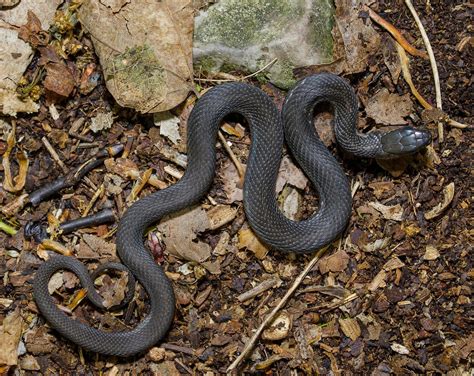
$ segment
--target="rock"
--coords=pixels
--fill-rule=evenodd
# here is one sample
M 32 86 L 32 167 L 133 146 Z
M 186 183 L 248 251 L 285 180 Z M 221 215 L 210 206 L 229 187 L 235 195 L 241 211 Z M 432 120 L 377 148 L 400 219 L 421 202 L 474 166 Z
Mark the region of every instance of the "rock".
M 324 0 L 244 0 L 222 0 L 195 17 L 194 56 L 196 70 L 211 72 L 241 69 L 254 73 L 276 58 L 279 60 L 266 71 L 270 81 L 281 88 L 289 88 L 296 82 L 293 72 L 294 68 L 327 63 L 333 61 L 333 40 L 332 35 L 334 7 L 332 2 Z

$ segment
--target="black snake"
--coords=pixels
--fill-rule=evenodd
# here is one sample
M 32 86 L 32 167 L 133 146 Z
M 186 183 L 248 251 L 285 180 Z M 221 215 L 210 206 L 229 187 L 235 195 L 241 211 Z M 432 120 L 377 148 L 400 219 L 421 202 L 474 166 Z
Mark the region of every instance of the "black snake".
M 91 351 L 118 356 L 129 356 L 148 349 L 164 337 L 172 323 L 175 305 L 173 289 L 162 268 L 156 264 L 144 245 L 143 236 L 147 227 L 158 222 L 164 216 L 195 204 L 205 195 L 214 179 L 216 154 L 214 146 L 221 121 L 228 114 L 237 113 L 243 116 L 249 124 L 252 142 L 248 159 L 244 189 L 245 214 L 252 228 L 263 241 L 275 249 L 300 253 L 311 252 L 333 241 L 344 229 L 350 217 L 352 200 L 349 183 L 341 167 L 320 140 L 313 125 L 314 107 L 321 102 L 328 102 L 333 106 L 335 114 L 335 132 L 339 145 L 346 151 L 361 157 L 390 158 L 418 151 L 431 141 L 430 133 L 409 127 L 403 127 L 388 133 L 373 132 L 362 136 L 356 132 L 358 103 L 353 90 L 343 79 L 331 74 L 321 74 L 304 78 L 288 95 L 281 114 L 268 96 L 256 87 L 242 83 L 226 83 L 209 90 L 197 103 L 188 119 L 188 166 L 182 179 L 174 185 L 138 200 L 126 212 L 120 222 L 117 234 L 117 250 L 121 260 L 147 291 L 150 301 L 150 312 L 134 329 L 121 332 L 106 332 L 89 326 L 71 318 L 58 308 L 48 292 L 48 280 L 59 269 L 71 270 L 80 277 L 82 285 L 88 289 L 88 298 L 98 307 L 102 308 L 101 299 L 85 266 L 74 258 L 62 256 L 53 257 L 38 269 L 34 282 L 34 297 L 41 312 L 54 329 L 75 343 Z M 293 155 L 318 192 L 320 199 L 319 210 L 310 218 L 297 222 L 288 219 L 279 210 L 276 199 L 275 186 L 285 139 Z M 108 268 L 124 268 L 109 264 Z

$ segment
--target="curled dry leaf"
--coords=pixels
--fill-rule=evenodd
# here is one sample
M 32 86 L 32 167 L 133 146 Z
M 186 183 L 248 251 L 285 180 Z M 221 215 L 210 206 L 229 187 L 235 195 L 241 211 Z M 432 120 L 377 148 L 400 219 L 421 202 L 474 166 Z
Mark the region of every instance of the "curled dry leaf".
M 339 323 L 342 331 L 344 335 L 348 337 L 353 341 L 360 337 L 361 333 L 361 329 L 356 318 L 348 318 L 346 319 L 339 319 Z
M 232 207 L 228 205 L 218 205 L 214 207 L 207 211 L 207 215 L 209 220 L 209 229 L 214 230 L 228 223 L 234 219 L 237 214 L 237 209 Z
M 390 347 L 391 347 L 392 350 L 400 354 L 405 355 L 409 354 L 410 352 L 406 347 L 400 344 L 396 343 L 392 343 Z
M 441 203 L 440 203 L 429 211 L 424 214 L 425 218 L 425 219 L 430 220 L 435 218 L 442 214 L 445 209 L 449 206 L 452 201 L 454 197 L 455 190 L 455 186 L 454 183 L 451 183 L 444 187 L 443 192 L 443 199 Z
M 23 328 L 24 322 L 21 316 L 19 308 L 17 308 L 6 316 L 0 328 L 0 343 L 2 344 L 0 347 L 0 366 L 12 366 L 18 364 L 18 348 Z
M 25 184 L 28 170 L 29 162 L 26 152 L 22 151 L 17 153 L 17 157 L 19 168 L 18 176 L 14 179 L 12 176 L 9 157 L 16 143 L 15 132 L 16 134 L 16 123 L 12 121 L 12 128 L 8 136 L 7 141 L 7 148 L 4 154 L 3 153 L 2 163 L 4 171 L 4 181 L 3 185 L 4 189 L 10 192 L 18 192 L 22 190 Z
M 369 205 L 381 213 L 385 219 L 389 220 L 400 221 L 403 219 L 403 209 L 400 204 L 399 204 L 392 206 L 387 206 L 382 204 L 378 202 L 370 202 Z
M 261 260 L 264 259 L 269 250 L 268 246 L 261 242 L 258 238 L 250 228 L 242 229 L 238 232 L 239 237 L 238 248 L 241 249 L 245 248 L 250 250 L 255 253 L 256 257 Z
M 282 311 L 274 320 L 270 327 L 262 332 L 262 338 L 265 340 L 276 341 L 281 340 L 287 337 L 292 325 L 292 320 L 290 315 L 286 311 Z

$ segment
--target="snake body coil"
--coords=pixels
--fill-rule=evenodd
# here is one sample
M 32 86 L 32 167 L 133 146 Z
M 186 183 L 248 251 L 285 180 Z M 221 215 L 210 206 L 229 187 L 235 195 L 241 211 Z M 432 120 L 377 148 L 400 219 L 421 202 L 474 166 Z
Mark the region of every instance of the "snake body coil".
M 317 136 L 313 124 L 313 109 L 320 102 L 330 102 L 335 110 L 335 133 L 340 146 L 347 151 L 363 157 L 389 158 L 418 150 L 431 141 L 428 133 L 405 127 L 389 133 L 371 133 L 363 136 L 356 133 L 357 101 L 352 88 L 340 78 L 330 74 L 321 74 L 305 78 L 289 93 L 281 115 L 268 95 L 255 87 L 241 83 L 228 83 L 213 88 L 198 101 L 188 120 L 188 166 L 182 179 L 174 185 L 137 201 L 126 212 L 120 222 L 117 234 L 117 250 L 121 260 L 144 287 L 150 299 L 150 312 L 141 323 L 129 331 L 109 333 L 93 328 L 69 317 L 57 308 L 48 291 L 48 281 L 55 272 L 61 269 L 68 269 L 78 275 L 83 286 L 87 288 L 89 300 L 102 309 L 102 303 L 85 266 L 73 258 L 61 256 L 53 257 L 38 269 L 34 283 L 34 296 L 41 313 L 56 330 L 73 342 L 91 351 L 118 356 L 129 356 L 146 350 L 164 337 L 173 320 L 175 302 L 172 287 L 162 268 L 156 264 L 144 246 L 143 237 L 147 227 L 157 222 L 166 215 L 195 204 L 206 194 L 214 178 L 216 155 L 214 146 L 222 118 L 231 113 L 241 114 L 249 124 L 252 142 L 248 159 L 244 191 L 245 212 L 250 225 L 260 238 L 275 249 L 303 253 L 313 251 L 333 241 L 345 228 L 351 213 L 351 195 L 348 181 L 342 169 Z M 281 158 L 284 136 L 294 156 L 317 190 L 320 197 L 320 209 L 310 218 L 297 222 L 286 219 L 277 206 L 275 187 Z

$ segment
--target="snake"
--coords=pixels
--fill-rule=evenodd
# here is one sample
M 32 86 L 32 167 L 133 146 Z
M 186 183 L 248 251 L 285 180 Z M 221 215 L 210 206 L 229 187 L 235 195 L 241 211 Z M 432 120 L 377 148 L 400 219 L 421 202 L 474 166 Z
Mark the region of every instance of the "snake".
M 52 257 L 38 268 L 33 283 L 34 298 L 42 315 L 57 332 L 82 348 L 99 353 L 124 357 L 142 353 L 163 339 L 172 325 L 175 307 L 173 288 L 162 267 L 156 264 L 153 257 L 144 244 L 144 233 L 165 216 L 198 203 L 209 190 L 215 176 L 217 134 L 224 118 L 231 114 L 241 115 L 249 126 L 251 139 L 243 191 L 245 215 L 251 228 L 264 243 L 276 250 L 299 253 L 309 253 L 333 242 L 346 229 L 351 213 L 352 199 L 349 181 L 339 163 L 319 138 L 313 122 L 315 109 L 321 102 L 330 103 L 334 113 L 334 129 L 337 142 L 344 151 L 363 158 L 395 158 L 419 151 L 431 142 L 430 132 L 404 126 L 388 132 L 373 131 L 363 134 L 357 131 L 358 101 L 353 88 L 341 77 L 327 72 L 309 76 L 298 82 L 288 94 L 280 112 L 272 99 L 258 87 L 242 82 L 230 82 L 215 86 L 202 95 L 193 108 L 187 122 L 187 148 L 188 162 L 184 175 L 177 183 L 138 200 L 126 210 L 119 223 L 116 238 L 116 249 L 122 263 L 109 264 L 90 275 L 85 265 L 73 258 L 59 255 Z M 48 290 L 48 283 L 53 274 L 60 270 L 70 270 L 78 276 L 90 302 L 100 309 L 104 308 L 100 295 L 95 289 L 93 279 L 106 269 L 128 270 L 130 275 L 127 300 L 133 296 L 135 277 L 148 294 L 150 307 L 149 312 L 135 327 L 117 332 L 98 329 L 71 317 L 58 308 Z M 320 208 L 308 218 L 300 221 L 289 220 L 279 209 L 276 196 L 276 183 L 283 151 L 285 140 L 291 153 L 318 193 Z

